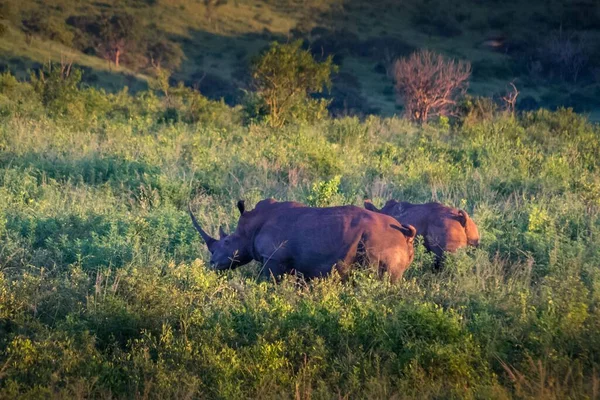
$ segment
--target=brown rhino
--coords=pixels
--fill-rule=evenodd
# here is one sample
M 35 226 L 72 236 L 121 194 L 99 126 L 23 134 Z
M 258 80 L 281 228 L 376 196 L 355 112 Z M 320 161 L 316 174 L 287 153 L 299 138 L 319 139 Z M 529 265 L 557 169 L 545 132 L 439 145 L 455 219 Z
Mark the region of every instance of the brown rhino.
M 358 261 L 366 261 L 378 265 L 380 273 L 388 271 L 392 281 L 398 280 L 413 259 L 413 242 L 416 232 L 414 227 L 401 224 L 391 217 L 353 206 L 345 206 L 325 208 L 311 208 L 295 202 L 277 202 L 271 198 L 259 202 L 253 210 L 246 212 L 243 200 L 238 202 L 238 208 L 241 214 L 235 232 L 227 236 L 220 228 L 220 240 L 210 237 L 200 226 L 190 209 L 190 214 L 193 224 L 206 243 L 211 255 L 210 264 L 217 270 L 236 268 L 255 260 L 263 264 L 263 275 L 276 277 L 294 270 L 309 278 L 327 275 L 335 267 L 343 275 L 351 264 Z
M 421 204 L 414 204 L 407 202 L 399 202 L 395 200 L 389 200 L 381 210 L 377 209 L 370 200 L 365 200 L 364 207 L 369 210 L 391 216 L 400 222 L 414 226 L 418 235 L 424 236 L 424 246 L 436 255 L 436 262 L 439 266 L 444 252 L 454 252 L 458 249 L 469 245 L 478 247 L 480 238 L 477 226 L 469 216 L 466 211 L 446 206 L 436 202 Z

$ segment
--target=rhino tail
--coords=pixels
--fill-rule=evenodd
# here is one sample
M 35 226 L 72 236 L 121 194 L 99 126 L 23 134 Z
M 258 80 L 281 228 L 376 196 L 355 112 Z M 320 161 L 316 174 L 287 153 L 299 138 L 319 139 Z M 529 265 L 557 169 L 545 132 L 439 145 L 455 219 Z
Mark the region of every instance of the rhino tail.
M 394 224 L 389 226 L 399 231 L 406 237 L 410 244 L 413 242 L 415 237 L 416 237 L 417 232 L 416 228 L 412 225 L 408 224 L 401 224 L 401 222 L 399 226 Z

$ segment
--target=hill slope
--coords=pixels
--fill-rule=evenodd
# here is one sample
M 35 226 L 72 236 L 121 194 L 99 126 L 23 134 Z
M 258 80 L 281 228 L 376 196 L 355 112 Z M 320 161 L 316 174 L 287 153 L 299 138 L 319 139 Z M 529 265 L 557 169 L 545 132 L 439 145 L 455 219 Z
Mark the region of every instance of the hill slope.
M 211 8 L 205 5 L 210 1 L 174 0 L 83 1 L 59 0 L 49 2 L 30 0 L 17 1 L 4 0 L 4 23 L 9 29 L 0 46 L 0 58 L 5 66 L 18 72 L 66 54 L 77 63 L 89 68 L 87 81 L 113 90 L 126 84 L 134 89 L 144 85 L 144 68 L 138 63 L 130 68 L 109 68 L 107 61 L 82 53 L 90 48 L 81 38 L 86 36 L 71 23 L 74 17 L 90 18 L 104 13 L 127 12 L 148 29 L 160 31 L 183 50 L 184 58 L 173 78 L 196 86 L 210 98 L 224 97 L 229 104 L 240 100 L 241 89 L 247 86 L 247 66 L 249 59 L 273 40 L 283 41 L 296 37 L 303 37 L 316 55 L 333 54 L 341 68 L 333 87 L 334 107 L 337 112 L 379 113 L 389 115 L 398 112 L 391 80 L 385 72 L 394 58 L 405 55 L 418 48 L 430 48 L 453 57 L 467 59 L 474 63 L 470 93 L 488 96 L 501 94 L 511 80 L 520 88 L 523 107 L 574 106 L 577 111 L 592 112 L 600 105 L 600 51 L 595 43 L 599 42 L 600 4 L 592 1 L 541 0 L 519 5 L 504 2 L 469 0 L 447 2 L 439 0 L 397 2 L 385 0 L 364 1 L 342 0 L 316 1 L 273 0 L 253 1 L 237 0 L 221 1 Z M 571 66 L 580 65 L 576 82 Z M 562 65 L 557 60 L 561 57 L 567 58 Z

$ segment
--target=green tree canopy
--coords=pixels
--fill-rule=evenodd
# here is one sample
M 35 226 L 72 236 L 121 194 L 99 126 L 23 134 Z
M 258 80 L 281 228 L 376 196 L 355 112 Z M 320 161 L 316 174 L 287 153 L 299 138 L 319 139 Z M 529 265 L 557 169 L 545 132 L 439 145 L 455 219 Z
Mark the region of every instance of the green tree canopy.
M 100 49 L 106 58 L 114 62 L 118 68 L 122 56 L 133 47 L 135 43 L 141 36 L 141 27 L 138 21 L 131 15 L 127 13 L 116 13 L 118 14 L 106 15 L 101 18 L 99 25 Z
M 327 103 L 310 98 L 310 94 L 322 92 L 324 88 L 331 89 L 331 73 L 337 71 L 331 56 L 322 62 L 316 61 L 308 50 L 302 49 L 302 41 L 300 40 L 288 44 L 272 43 L 269 49 L 256 58 L 252 64 L 252 76 L 257 92 L 266 104 L 270 126 L 280 127 L 293 118 L 300 108 L 305 109 L 315 109 L 315 105 L 325 105 Z

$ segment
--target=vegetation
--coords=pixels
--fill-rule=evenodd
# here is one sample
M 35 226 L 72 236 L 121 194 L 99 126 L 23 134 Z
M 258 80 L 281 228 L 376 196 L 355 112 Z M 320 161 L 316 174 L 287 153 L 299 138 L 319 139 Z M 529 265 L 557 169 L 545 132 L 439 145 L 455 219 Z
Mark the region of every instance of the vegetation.
M 264 102 L 269 124 L 273 127 L 281 127 L 287 122 L 298 120 L 316 119 L 327 114 L 327 101 L 314 99 L 308 96 L 313 93 L 321 93 L 324 87 L 331 88 L 331 81 L 330 74 L 337 70 L 330 55 L 324 62 L 317 62 L 310 52 L 301 48 L 303 42 L 298 41 L 288 44 L 272 43 L 269 49 L 254 60 L 252 67 L 252 76 L 260 102 Z M 308 111 L 309 115 L 303 115 Z
M 64 56 L 86 69 L 85 80 L 94 87 L 117 93 L 125 84 L 133 91 L 144 90 L 155 66 L 170 70 L 175 80 L 197 88 L 207 97 L 236 105 L 244 101 L 240 89 L 253 90 L 247 68 L 252 59 L 274 41 L 282 43 L 300 39 L 320 62 L 332 55 L 340 74 L 333 74 L 331 91 L 321 96 L 329 100 L 329 111 L 335 115 L 396 115 L 406 111 L 396 101 L 392 76 L 393 62 L 420 49 L 427 49 L 453 59 L 469 61 L 472 66 L 469 95 L 489 97 L 501 95 L 509 82 L 515 82 L 521 93 L 517 106 L 518 110 L 532 110 L 541 106 L 551 109 L 571 106 L 578 112 L 592 113 L 593 120 L 600 119 L 600 22 L 600 3 L 589 0 L 535 0 L 527 2 L 415 0 L 398 1 L 384 0 L 334 0 L 301 2 L 289 0 L 185 0 L 169 1 L 147 0 L 57 0 L 50 2 L 31 0 L 0 0 L 0 54 L 0 71 L 9 70 L 23 78 L 28 69 L 37 69 L 50 60 L 57 62 Z M 114 66 L 116 51 L 106 40 L 124 46 L 119 53 L 119 69 Z M 116 24 L 130 18 L 134 25 Z
M 139 30 L 138 23 L 134 17 L 129 14 L 124 13 L 122 14 L 115 14 L 108 16 L 104 16 L 100 19 L 98 36 L 100 41 L 100 50 L 104 57 L 114 63 L 116 67 L 119 67 L 121 58 L 134 44 L 135 41 L 139 39 L 138 34 Z
M 108 93 L 82 84 L 76 71 L 53 67 L 26 83 L 5 72 L 0 79 L 0 398 L 598 398 L 600 362 L 600 174 L 600 128 L 570 110 L 528 112 L 511 117 L 479 100 L 467 104 L 460 119 L 419 127 L 399 118 L 353 117 L 289 124 L 277 129 L 261 124 L 242 124 L 243 109 L 208 100 L 189 88 L 168 86 L 168 73 L 160 73 L 148 91 Z M 359 268 L 344 284 L 334 276 L 308 283 L 289 278 L 278 284 L 258 279 L 258 264 L 220 275 L 206 268 L 207 252 L 191 225 L 185 209 L 190 200 L 200 222 L 214 232 L 221 223 L 230 231 L 238 220 L 234 202 L 243 197 L 249 206 L 268 196 L 320 205 L 361 204 L 364 197 L 372 197 L 377 205 L 392 197 L 417 202 L 436 200 L 466 209 L 480 227 L 482 247 L 449 255 L 442 272 L 432 272 L 433 258 L 417 243 L 415 261 L 398 287 L 380 280 L 367 268 Z
M 471 71 L 470 63 L 461 61 L 447 60 L 441 55 L 426 50 L 414 53 L 407 59 L 397 60 L 394 65 L 395 88 L 398 95 L 404 104 L 406 115 L 412 120 L 420 123 L 427 122 L 430 117 L 451 115 L 455 110 L 458 96 L 464 94 Z

